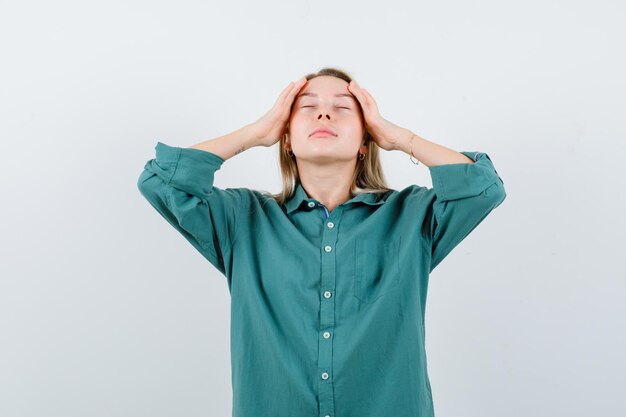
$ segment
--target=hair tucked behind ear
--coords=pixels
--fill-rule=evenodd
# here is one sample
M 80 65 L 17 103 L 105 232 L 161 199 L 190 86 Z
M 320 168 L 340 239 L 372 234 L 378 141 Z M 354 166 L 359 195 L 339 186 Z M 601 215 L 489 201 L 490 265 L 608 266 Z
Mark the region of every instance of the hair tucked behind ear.
M 379 193 L 390 191 L 391 189 L 387 187 L 379 157 L 379 148 L 364 125 L 364 143 L 368 146 L 368 151 L 363 160 L 357 159 L 357 164 L 353 175 L 351 191 L 353 197 L 358 194 L 370 192 Z M 282 176 L 283 187 L 282 191 L 277 194 L 264 193 L 275 199 L 279 205 L 283 205 L 294 195 L 296 188 L 296 184 L 299 178 L 296 162 L 293 157 L 286 153 L 285 142 L 286 132 L 279 142 L 279 157 L 280 169 Z M 326 67 L 317 72 L 306 75 L 306 79 L 308 80 L 321 76 L 333 76 L 341 79 L 349 83 L 353 79 L 345 72 L 336 68 Z M 363 111 L 359 104 L 359 111 Z

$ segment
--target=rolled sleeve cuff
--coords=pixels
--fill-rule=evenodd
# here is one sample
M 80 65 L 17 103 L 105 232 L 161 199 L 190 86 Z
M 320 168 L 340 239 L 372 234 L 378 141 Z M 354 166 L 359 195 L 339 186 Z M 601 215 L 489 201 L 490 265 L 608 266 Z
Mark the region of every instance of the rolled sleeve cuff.
M 163 179 L 167 184 L 197 196 L 205 198 L 209 196 L 213 187 L 214 173 L 219 169 L 225 160 L 218 155 L 210 152 L 198 149 L 169 146 L 162 142 L 158 141 L 155 148 L 156 152 L 156 158 L 148 162 L 153 171 Z
M 489 156 L 485 152 L 463 151 L 459 152 L 476 162 L 473 163 L 458 163 L 438 165 L 429 167 L 434 190 L 439 200 L 452 200 L 475 196 L 481 194 L 486 189 L 497 181 L 503 182 L 499 176 Z

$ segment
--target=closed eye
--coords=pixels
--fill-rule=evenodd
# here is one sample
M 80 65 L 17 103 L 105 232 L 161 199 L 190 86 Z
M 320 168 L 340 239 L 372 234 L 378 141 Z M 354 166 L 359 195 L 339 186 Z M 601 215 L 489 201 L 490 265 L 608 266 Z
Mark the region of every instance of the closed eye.
M 351 108 L 345 107 L 336 106 L 338 107 L 336 108 L 346 109 L 351 110 Z M 312 106 L 308 105 L 310 106 L 303 106 L 300 108 L 314 107 L 316 106 Z

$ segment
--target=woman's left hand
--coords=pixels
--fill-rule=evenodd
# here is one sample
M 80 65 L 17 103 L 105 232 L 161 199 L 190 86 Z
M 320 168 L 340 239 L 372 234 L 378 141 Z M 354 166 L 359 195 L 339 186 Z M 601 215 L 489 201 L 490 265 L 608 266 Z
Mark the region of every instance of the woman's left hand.
M 366 127 L 374 140 L 378 146 L 386 150 L 392 150 L 401 149 L 402 141 L 406 141 L 410 138 L 411 134 L 408 130 L 396 125 L 382 117 L 379 112 L 376 102 L 369 92 L 359 86 L 353 79 L 348 86 L 349 91 L 357 98 L 363 111 Z

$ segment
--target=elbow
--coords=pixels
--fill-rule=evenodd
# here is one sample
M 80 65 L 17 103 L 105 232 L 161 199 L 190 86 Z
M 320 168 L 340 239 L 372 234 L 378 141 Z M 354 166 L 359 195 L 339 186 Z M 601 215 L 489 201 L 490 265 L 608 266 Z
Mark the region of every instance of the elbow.
M 144 169 L 139 176 L 136 183 L 138 189 L 141 193 L 141 194 L 145 195 L 148 187 L 147 188 L 146 182 L 149 178 L 153 176 L 154 174 L 146 169 Z
M 493 184 L 483 191 L 483 195 L 491 201 L 492 209 L 498 206 L 505 200 L 507 195 L 502 180 L 498 177 L 494 184 Z
M 162 187 L 161 187 L 163 183 L 157 175 L 148 169 L 144 169 L 138 178 L 136 184 L 139 191 L 143 197 L 152 203 L 159 201 L 163 201 L 164 199 Z

